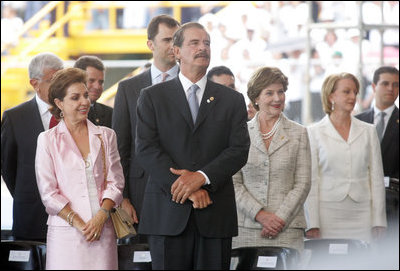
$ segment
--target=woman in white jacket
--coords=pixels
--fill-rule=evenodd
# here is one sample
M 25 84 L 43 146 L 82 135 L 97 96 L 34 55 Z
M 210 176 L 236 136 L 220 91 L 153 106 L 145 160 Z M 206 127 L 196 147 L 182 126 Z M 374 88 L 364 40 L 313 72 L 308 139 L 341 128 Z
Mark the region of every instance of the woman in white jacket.
M 356 101 L 356 97 L 359 91 L 359 82 L 354 75 L 347 73 L 329 75 L 325 80 L 322 87 L 322 102 L 324 111 L 327 115 L 318 123 L 308 128 L 312 155 L 312 186 L 306 201 L 306 208 L 308 215 L 308 230 L 306 234 L 307 238 L 343 238 L 364 240 L 369 243 L 372 238 L 379 238 L 383 233 L 386 226 L 385 193 L 382 162 L 380 153 L 380 145 L 376 130 L 374 126 L 354 118 L 352 114 Z

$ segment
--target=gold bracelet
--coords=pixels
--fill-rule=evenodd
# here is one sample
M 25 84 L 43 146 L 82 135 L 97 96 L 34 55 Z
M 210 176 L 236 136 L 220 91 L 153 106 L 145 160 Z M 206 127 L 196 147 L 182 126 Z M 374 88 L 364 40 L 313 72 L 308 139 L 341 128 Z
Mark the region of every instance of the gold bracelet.
M 72 225 L 73 227 L 73 221 L 75 215 L 76 215 L 75 211 L 71 216 L 69 223 L 71 227 Z
M 68 224 L 70 224 L 70 218 L 71 214 L 75 213 L 74 212 L 72 209 L 68 214 L 66 219 Z

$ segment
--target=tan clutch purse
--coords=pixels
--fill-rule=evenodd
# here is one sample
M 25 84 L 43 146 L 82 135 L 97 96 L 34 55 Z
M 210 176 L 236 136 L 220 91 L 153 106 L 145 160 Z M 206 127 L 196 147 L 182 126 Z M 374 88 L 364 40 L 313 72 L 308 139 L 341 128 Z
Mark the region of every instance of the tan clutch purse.
M 135 229 L 133 225 L 134 224 L 133 219 L 129 216 L 127 212 L 120 207 L 116 207 L 112 209 L 111 208 L 110 214 L 113 224 L 116 235 L 118 239 L 121 239 L 131 237 L 136 235 L 137 234 Z M 99 136 L 101 143 L 101 147 L 103 159 L 103 168 L 105 183 L 105 188 L 107 184 L 106 178 L 107 180 L 107 170 L 105 161 L 105 150 L 103 141 L 101 135 L 99 135 Z

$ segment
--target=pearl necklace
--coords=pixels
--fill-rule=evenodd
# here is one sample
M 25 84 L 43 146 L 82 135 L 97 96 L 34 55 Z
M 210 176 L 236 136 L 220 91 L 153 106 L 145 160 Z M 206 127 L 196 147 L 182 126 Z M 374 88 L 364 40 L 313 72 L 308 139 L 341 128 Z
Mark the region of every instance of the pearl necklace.
M 271 130 L 267 133 L 266 134 L 260 133 L 262 138 L 264 139 L 262 140 L 267 140 L 273 136 L 277 129 L 279 125 L 281 118 L 281 114 L 278 119 L 275 123 Z

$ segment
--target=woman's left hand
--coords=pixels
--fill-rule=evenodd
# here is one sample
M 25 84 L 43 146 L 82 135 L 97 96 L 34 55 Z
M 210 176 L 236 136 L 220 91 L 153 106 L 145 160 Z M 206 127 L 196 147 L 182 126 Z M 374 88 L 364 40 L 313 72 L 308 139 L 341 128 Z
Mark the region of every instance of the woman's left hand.
M 107 214 L 103 211 L 99 210 L 94 217 L 87 222 L 82 231 L 84 236 L 85 236 L 87 241 L 91 242 L 96 241 L 100 239 L 102 230 L 104 225 L 108 218 Z

